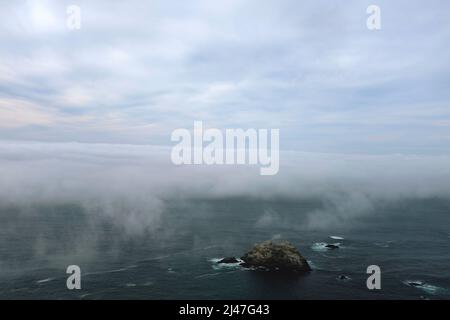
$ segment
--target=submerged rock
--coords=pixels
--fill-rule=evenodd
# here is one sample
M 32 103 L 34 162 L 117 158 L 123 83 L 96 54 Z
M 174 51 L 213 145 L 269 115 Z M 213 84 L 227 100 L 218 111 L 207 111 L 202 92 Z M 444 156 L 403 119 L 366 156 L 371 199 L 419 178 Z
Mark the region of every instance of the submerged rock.
M 240 259 L 244 260 L 243 267 L 255 267 L 273 271 L 275 270 L 286 271 L 303 272 L 312 271 L 306 260 L 292 244 L 286 241 L 275 242 L 271 241 L 266 241 L 256 245 Z
M 340 247 L 338 245 L 334 244 L 327 244 L 325 247 L 329 249 L 337 249 Z
M 220 263 L 226 264 L 239 263 L 239 259 L 238 261 L 235 257 L 226 257 L 217 262 L 217 263 L 221 264 Z

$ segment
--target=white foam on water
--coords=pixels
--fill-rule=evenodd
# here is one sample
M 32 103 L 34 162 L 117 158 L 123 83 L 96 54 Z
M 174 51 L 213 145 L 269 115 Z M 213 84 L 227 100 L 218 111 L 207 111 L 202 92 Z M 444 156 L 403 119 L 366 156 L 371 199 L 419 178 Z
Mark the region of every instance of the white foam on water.
M 394 241 L 385 241 L 383 242 L 375 242 L 374 245 L 375 245 L 382 248 L 387 248 L 391 246 L 392 243 L 393 245 Z
M 170 266 L 168 269 L 167 267 L 167 272 L 170 273 L 176 273 L 176 271 L 174 271 Z
M 129 287 L 135 287 L 138 286 L 134 283 L 128 283 L 124 286 Z
M 344 238 L 340 236 L 330 236 L 328 237 L 334 240 L 344 240 Z
M 326 251 L 328 251 L 328 248 L 326 247 L 327 243 L 323 242 L 316 242 L 318 243 L 314 243 L 311 247 L 312 250 L 321 252 Z
M 450 293 L 447 289 L 429 284 L 428 284 L 421 280 L 405 280 L 407 281 L 403 281 L 403 283 L 411 287 L 417 288 L 422 290 L 429 294 L 435 295 L 436 294 L 448 294 Z
M 330 248 L 325 247 L 330 244 L 323 242 L 316 242 L 318 243 L 314 243 L 311 247 L 312 250 L 319 252 L 324 252 L 334 250 Z M 338 246 L 339 248 L 343 248 L 341 246 L 341 243 L 332 243 L 332 245 Z
M 219 273 L 209 273 L 205 274 L 202 274 L 195 277 L 197 279 L 208 277 L 212 277 L 221 274 Z
M 308 265 L 310 266 L 312 270 L 318 270 L 317 266 L 310 260 L 307 260 Z
M 123 272 L 137 267 L 137 265 L 131 265 L 123 268 L 108 270 L 95 272 L 85 273 L 84 276 L 88 276 L 104 274 L 113 273 Z
M 53 278 L 48 278 L 44 279 L 36 281 L 37 284 L 40 284 L 48 282 L 54 280 Z

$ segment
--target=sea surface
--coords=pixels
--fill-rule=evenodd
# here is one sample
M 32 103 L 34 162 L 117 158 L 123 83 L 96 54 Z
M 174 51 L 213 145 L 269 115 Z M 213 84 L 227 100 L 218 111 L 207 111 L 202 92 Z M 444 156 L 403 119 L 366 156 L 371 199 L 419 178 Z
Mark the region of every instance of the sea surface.
M 230 198 L 213 200 L 198 199 L 167 201 L 164 211 L 149 229 L 127 229 L 109 218 L 94 219 L 78 204 L 37 205 L 24 208 L 2 206 L 0 210 L 0 299 L 450 299 L 450 201 L 443 199 L 405 199 L 377 204 L 370 213 L 344 215 L 323 225 L 310 223 L 311 215 L 327 206 L 319 199 L 278 199 Z M 226 266 L 217 264 L 218 259 L 228 256 L 240 257 L 256 243 L 271 239 L 283 239 L 292 242 L 312 266 L 313 271 L 304 275 L 296 276 L 244 269 L 236 265 Z M 381 290 L 369 290 L 365 284 L 368 276 L 366 272 L 368 265 L 378 265 L 381 270 Z M 78 265 L 81 269 L 81 290 L 67 290 L 67 265 Z M 330 250 L 324 247 L 328 243 L 336 243 L 340 249 Z

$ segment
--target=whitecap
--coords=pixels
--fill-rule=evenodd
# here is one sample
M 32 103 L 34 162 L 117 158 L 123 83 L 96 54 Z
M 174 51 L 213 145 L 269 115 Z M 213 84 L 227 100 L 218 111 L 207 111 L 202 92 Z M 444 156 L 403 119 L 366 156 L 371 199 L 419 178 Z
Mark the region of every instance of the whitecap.
M 134 283 L 128 283 L 124 286 L 129 287 L 135 287 L 138 286 Z
M 176 273 L 176 271 L 174 271 L 170 266 L 168 269 L 167 267 L 167 272 L 170 273 Z
M 36 281 L 37 284 L 40 284 L 48 282 L 53 280 L 53 278 L 48 278 L 44 279 Z
M 375 242 L 374 244 L 379 247 L 384 248 L 389 248 L 391 245 L 392 243 L 393 245 L 394 241 L 386 241 L 382 242 Z
M 130 269 L 138 267 L 136 265 L 132 265 L 127 267 L 122 268 L 109 270 L 99 271 L 95 272 L 85 273 L 84 276 L 88 276 L 104 274 L 113 273 L 117 273 L 126 271 Z
M 340 236 L 330 236 L 328 237 L 334 240 L 344 240 L 344 238 Z
M 203 278 L 206 277 L 212 277 L 220 274 L 218 273 L 205 273 L 207 274 L 202 274 L 195 277 L 197 279 Z
M 314 243 L 311 247 L 312 250 L 320 252 L 329 251 L 332 249 L 327 247 L 329 244 L 325 242 L 316 242 L 318 243 Z M 337 247 L 341 248 L 341 243 L 332 243 L 331 245 L 337 246 Z
M 429 294 L 435 295 L 436 294 L 447 294 L 450 292 L 447 289 L 429 284 L 421 280 L 405 280 L 407 281 L 403 281 L 403 283 L 411 287 L 414 287 L 422 290 Z
M 307 260 L 308 265 L 310 266 L 312 270 L 314 270 L 318 269 L 316 265 L 310 260 Z
M 321 242 L 316 242 L 318 243 L 314 243 L 311 247 L 312 250 L 317 251 L 327 251 L 328 249 L 326 247 L 327 243 Z

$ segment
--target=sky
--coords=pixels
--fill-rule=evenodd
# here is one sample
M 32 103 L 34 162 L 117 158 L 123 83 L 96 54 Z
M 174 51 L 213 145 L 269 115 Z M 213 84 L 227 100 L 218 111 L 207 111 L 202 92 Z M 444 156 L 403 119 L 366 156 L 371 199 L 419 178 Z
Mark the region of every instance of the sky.
M 177 128 L 192 128 L 194 120 L 201 120 L 207 128 L 280 128 L 280 149 L 310 152 L 390 154 L 450 154 L 450 22 L 448 18 L 449 1 L 255 1 L 102 1 L 0 0 L 0 139 L 11 141 L 69 142 L 154 145 L 171 146 L 170 133 Z M 66 27 L 67 5 L 78 5 L 81 10 L 81 29 L 72 31 Z M 381 30 L 368 30 L 366 8 L 373 3 L 381 8 Z

